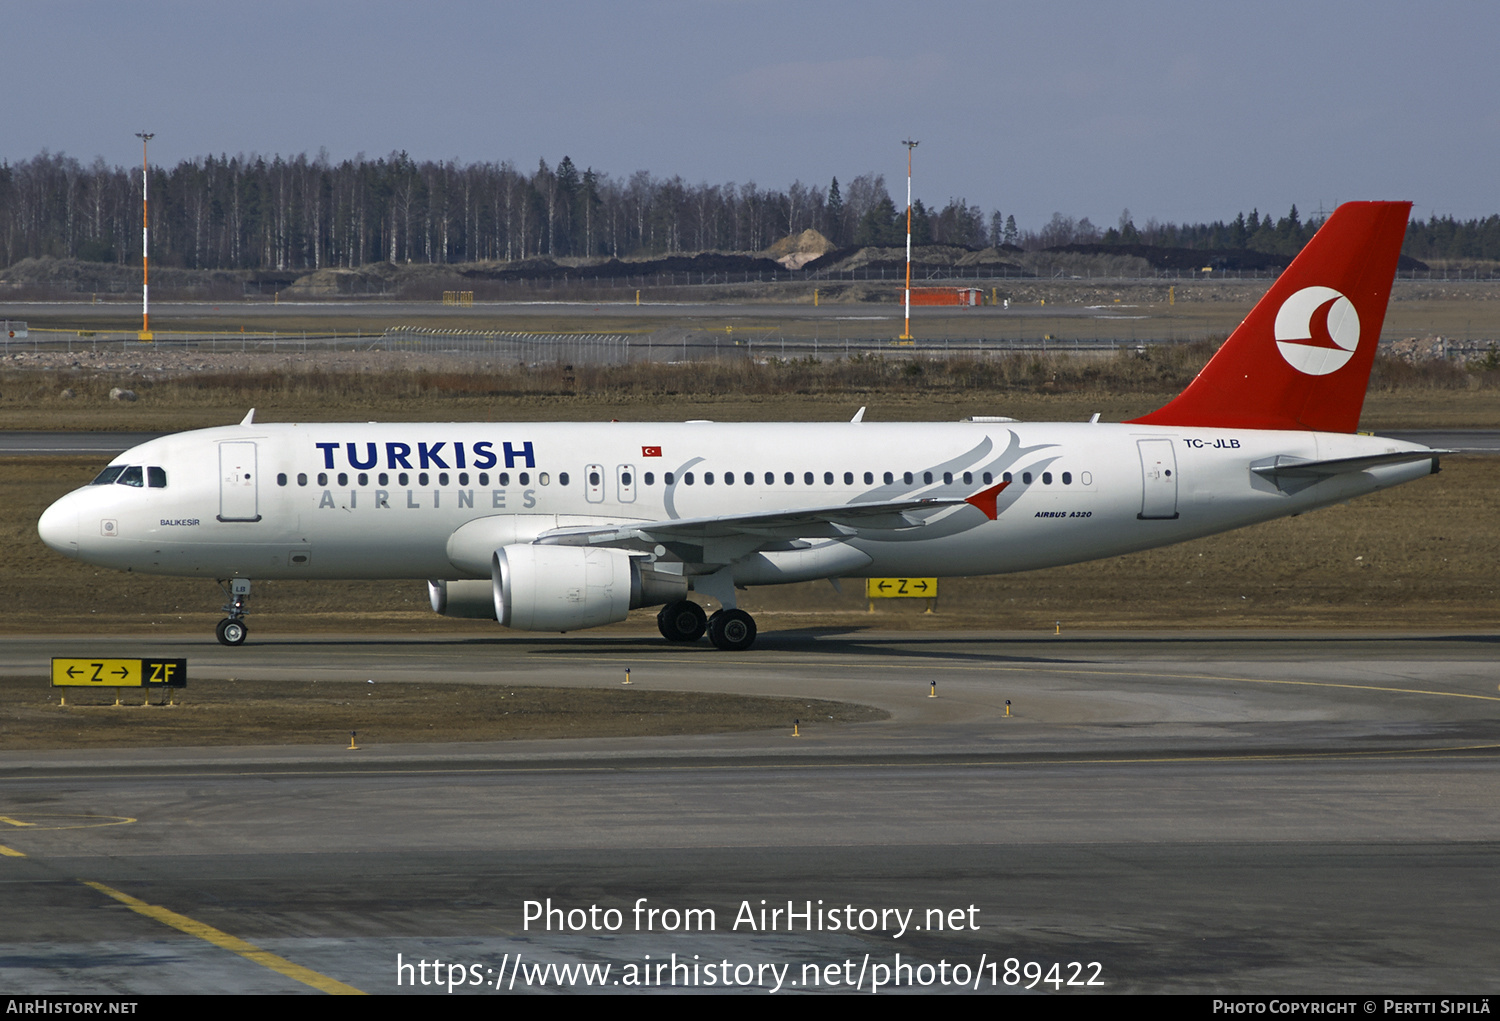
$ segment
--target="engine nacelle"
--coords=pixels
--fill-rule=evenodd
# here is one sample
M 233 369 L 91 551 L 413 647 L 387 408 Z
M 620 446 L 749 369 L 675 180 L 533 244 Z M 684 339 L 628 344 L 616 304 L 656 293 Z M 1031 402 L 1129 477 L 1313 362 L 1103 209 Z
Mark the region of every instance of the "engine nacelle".
M 619 550 L 581 546 L 513 544 L 495 550 L 492 562 L 492 594 L 495 617 L 502 625 L 520 630 L 567 631 L 593 627 L 624 620 L 630 609 L 660 604 L 687 597 L 686 578 L 643 570 L 637 559 Z
M 493 581 L 486 580 L 428 580 L 430 602 L 433 610 L 440 615 L 458 618 L 496 620 L 496 608 Z

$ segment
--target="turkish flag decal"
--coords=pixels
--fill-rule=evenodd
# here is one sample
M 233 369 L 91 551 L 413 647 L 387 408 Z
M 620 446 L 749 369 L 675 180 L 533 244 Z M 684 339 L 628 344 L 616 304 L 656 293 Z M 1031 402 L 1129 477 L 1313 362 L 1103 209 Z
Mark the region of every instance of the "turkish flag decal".
M 662 448 L 659 446 L 642 446 L 642 457 L 662 457 Z

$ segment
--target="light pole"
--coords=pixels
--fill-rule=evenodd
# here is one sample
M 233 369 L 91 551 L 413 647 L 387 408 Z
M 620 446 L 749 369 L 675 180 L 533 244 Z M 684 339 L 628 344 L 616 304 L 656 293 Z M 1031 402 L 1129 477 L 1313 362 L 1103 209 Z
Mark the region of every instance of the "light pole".
M 147 144 L 154 137 L 154 133 L 139 132 L 135 135 L 143 141 L 143 317 L 143 327 L 138 339 L 149 342 L 153 339 L 149 326 L 149 228 L 147 194 L 149 174 L 149 163 L 147 157 Z
M 920 143 L 912 140 L 904 140 L 902 144 L 908 147 L 907 207 L 906 256 L 905 309 L 904 331 L 900 339 L 905 340 L 913 339 L 910 332 L 911 250 L 912 192 L 912 150 Z

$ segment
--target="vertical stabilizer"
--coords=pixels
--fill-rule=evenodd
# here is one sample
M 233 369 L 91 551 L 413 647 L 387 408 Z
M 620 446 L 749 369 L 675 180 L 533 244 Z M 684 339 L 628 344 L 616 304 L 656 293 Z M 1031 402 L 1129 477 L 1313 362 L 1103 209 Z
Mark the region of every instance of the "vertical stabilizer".
M 1405 202 L 1354 202 L 1340 205 L 1194 380 L 1171 403 L 1133 422 L 1147 425 L 1272 429 L 1295 429 L 1351 433 L 1356 431 L 1412 204 Z

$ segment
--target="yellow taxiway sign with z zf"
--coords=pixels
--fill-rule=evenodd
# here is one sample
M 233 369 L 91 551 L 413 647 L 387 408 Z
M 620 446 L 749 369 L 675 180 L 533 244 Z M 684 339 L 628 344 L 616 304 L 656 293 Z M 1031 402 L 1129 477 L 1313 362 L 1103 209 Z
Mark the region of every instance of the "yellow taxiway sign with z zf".
M 186 659 L 124 659 L 116 658 L 100 659 L 54 658 L 52 662 L 52 686 L 104 687 L 134 687 L 151 686 L 184 687 L 187 679 Z

